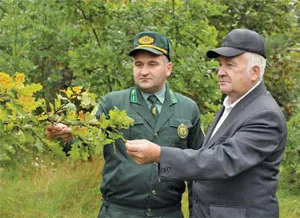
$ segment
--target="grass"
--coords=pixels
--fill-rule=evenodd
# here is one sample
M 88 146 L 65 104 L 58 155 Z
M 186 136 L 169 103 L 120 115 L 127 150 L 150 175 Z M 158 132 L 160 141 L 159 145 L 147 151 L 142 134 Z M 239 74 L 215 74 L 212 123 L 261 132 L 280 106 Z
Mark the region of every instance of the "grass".
M 101 195 L 99 191 L 103 161 L 100 157 L 88 162 L 73 161 L 54 157 L 45 156 L 43 157 L 33 157 L 28 161 L 22 163 L 15 166 L 8 166 L 0 168 L 0 217 L 5 218 L 17 217 L 28 218 L 66 218 L 97 217 L 101 201 Z M 284 182 L 280 182 L 278 193 L 280 204 L 280 217 L 285 218 L 293 218 L 300 217 L 300 194 L 299 190 L 293 189 Z M 183 197 L 183 210 L 186 217 L 188 217 L 187 194 L 185 193 Z
M 51 217 L 59 218 L 72 217 L 76 218 L 83 217 L 97 217 L 101 196 L 99 190 L 99 185 L 101 178 L 102 159 L 98 159 L 91 162 L 76 162 L 68 160 L 57 160 L 53 161 L 48 158 L 37 158 L 32 160 L 24 166 L 17 169 L 6 168 L 2 168 L 1 172 L 0 189 L 0 217 L 21 217 L 26 218 Z
M 287 176 L 285 176 L 286 172 L 282 169 L 281 176 L 282 179 L 280 180 L 279 185 L 277 192 L 277 196 L 279 200 L 280 213 L 280 217 L 283 218 L 299 218 L 300 216 L 300 188 L 294 188 L 290 186 L 284 178 Z

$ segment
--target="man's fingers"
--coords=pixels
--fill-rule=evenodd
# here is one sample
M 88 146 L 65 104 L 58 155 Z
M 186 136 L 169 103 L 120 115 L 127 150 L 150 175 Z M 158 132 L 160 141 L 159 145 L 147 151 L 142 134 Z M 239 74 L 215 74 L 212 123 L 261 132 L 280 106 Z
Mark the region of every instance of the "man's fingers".
M 63 134 L 58 136 L 64 141 L 69 141 L 71 138 L 69 134 Z
M 143 164 L 143 159 L 137 157 L 133 157 L 133 160 L 138 164 Z
M 130 148 L 126 148 L 127 153 L 131 156 L 136 157 L 138 154 L 138 150 L 136 149 Z
M 55 125 L 49 125 L 48 127 L 47 125 L 47 130 L 52 131 L 58 131 L 62 129 L 62 127 Z
M 136 147 L 133 141 L 131 141 L 127 140 L 125 144 L 126 148 L 128 152 L 136 152 L 138 150 L 137 147 L 137 145 Z

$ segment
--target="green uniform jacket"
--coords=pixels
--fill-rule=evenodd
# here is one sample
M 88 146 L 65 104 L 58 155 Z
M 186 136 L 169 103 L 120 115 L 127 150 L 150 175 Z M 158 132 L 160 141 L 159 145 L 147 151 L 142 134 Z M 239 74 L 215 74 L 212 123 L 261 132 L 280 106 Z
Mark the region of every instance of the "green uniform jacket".
M 188 148 L 197 149 L 202 146 L 203 134 L 200 128 L 200 113 L 197 104 L 191 99 L 177 93 L 173 93 L 167 86 L 165 100 L 160 115 L 156 124 L 149 109 L 138 88 L 134 87 L 126 90 L 116 91 L 108 94 L 103 98 L 97 113 L 98 118 L 103 113 L 108 117 L 108 111 L 116 107 L 122 110 L 126 110 L 127 115 L 134 119 L 134 125 L 128 129 L 123 131 L 124 138 L 129 140 L 138 139 L 146 139 L 158 144 L 161 146 L 176 147 L 183 149 Z M 131 208 L 148 211 L 158 209 L 171 207 L 181 204 L 181 196 L 185 189 L 185 184 L 183 181 L 159 182 L 158 169 L 157 164 L 137 165 L 126 152 L 125 146 L 123 140 L 117 140 L 115 152 L 113 145 L 105 145 L 104 152 L 105 164 L 103 170 L 103 174 L 102 183 L 100 188 L 104 199 L 110 202 Z M 185 130 L 189 131 L 185 137 Z

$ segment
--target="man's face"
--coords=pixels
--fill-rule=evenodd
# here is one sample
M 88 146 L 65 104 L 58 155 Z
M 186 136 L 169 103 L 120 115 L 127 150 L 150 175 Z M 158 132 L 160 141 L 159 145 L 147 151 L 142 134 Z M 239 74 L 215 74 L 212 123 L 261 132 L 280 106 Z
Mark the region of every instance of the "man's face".
M 217 74 L 218 78 L 219 86 L 222 93 L 227 95 L 230 99 L 232 104 L 254 86 L 259 79 L 259 69 L 256 67 L 249 69 L 248 64 L 248 57 L 245 53 L 235 57 L 230 57 L 232 58 L 221 56 L 217 58 L 220 64 L 219 69 Z
M 166 80 L 171 74 L 172 68 L 172 63 L 168 61 L 167 57 L 163 55 L 155 55 L 149 52 L 139 52 L 134 55 L 133 59 L 133 67 L 134 79 L 135 85 L 143 91 L 147 93 L 154 93 L 160 90 L 164 87 Z

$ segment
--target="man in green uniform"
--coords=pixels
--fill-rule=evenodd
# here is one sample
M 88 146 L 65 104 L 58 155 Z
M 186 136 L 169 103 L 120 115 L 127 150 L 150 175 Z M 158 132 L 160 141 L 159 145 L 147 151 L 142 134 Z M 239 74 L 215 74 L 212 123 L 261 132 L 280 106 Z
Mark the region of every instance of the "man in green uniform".
M 147 139 L 162 146 L 175 147 L 183 149 L 188 148 L 197 149 L 201 146 L 203 139 L 203 134 L 200 128 L 200 113 L 197 104 L 189 98 L 177 93 L 173 92 L 166 83 L 167 78 L 171 75 L 172 70 L 171 53 L 171 45 L 169 39 L 164 35 L 154 32 L 141 32 L 136 35 L 133 45 L 133 49 L 129 52 L 129 56 L 133 56 L 133 71 L 135 86 L 126 90 L 116 91 L 108 94 L 103 98 L 97 113 L 98 118 L 104 113 L 108 118 L 108 112 L 116 107 L 122 110 L 126 110 L 128 116 L 134 119 L 134 125 L 123 132 L 124 138 L 128 140 L 139 139 Z M 158 168 L 157 164 L 140 165 L 136 164 L 126 152 L 125 144 L 121 139 L 116 142 L 116 152 L 112 144 L 104 147 L 104 156 L 105 160 L 102 183 L 100 188 L 103 196 L 102 205 L 98 216 L 102 218 L 111 217 L 113 218 L 124 217 L 156 217 L 175 218 L 183 217 L 181 210 L 181 201 L 182 195 L 185 190 L 185 183 L 182 181 L 162 182 L 158 180 Z

